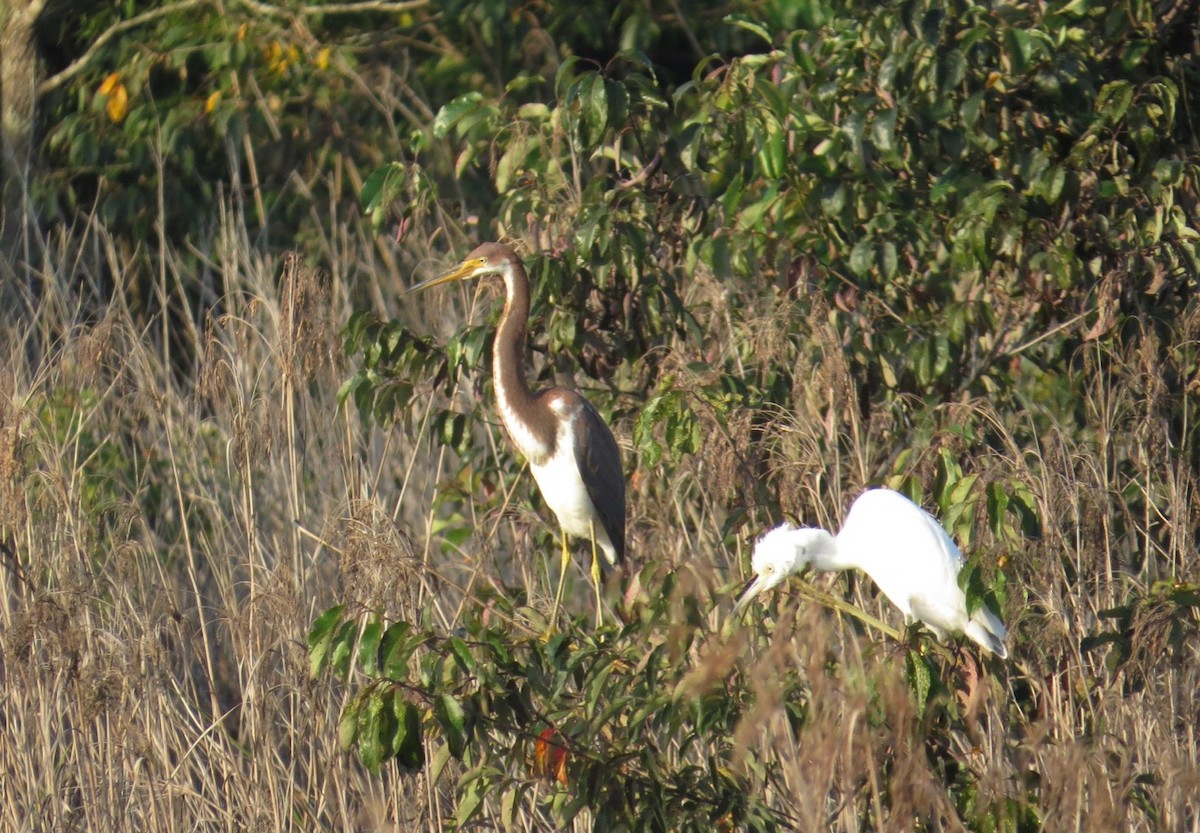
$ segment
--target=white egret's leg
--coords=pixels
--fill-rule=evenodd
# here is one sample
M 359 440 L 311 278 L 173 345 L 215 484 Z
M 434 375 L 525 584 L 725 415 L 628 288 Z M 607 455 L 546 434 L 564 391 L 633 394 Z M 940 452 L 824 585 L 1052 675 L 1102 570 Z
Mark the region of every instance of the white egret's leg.
M 560 567 L 560 578 L 557 589 L 553 608 L 549 623 L 549 629 L 553 631 L 557 623 L 557 613 L 560 606 L 565 583 L 565 576 L 570 563 L 570 553 L 568 548 L 567 535 L 565 531 L 562 531 L 562 549 Z
M 601 571 L 597 549 L 594 520 L 591 524 L 591 544 L 592 556 L 590 572 L 595 591 L 596 613 L 596 628 L 599 629 L 602 625 L 601 588 Z

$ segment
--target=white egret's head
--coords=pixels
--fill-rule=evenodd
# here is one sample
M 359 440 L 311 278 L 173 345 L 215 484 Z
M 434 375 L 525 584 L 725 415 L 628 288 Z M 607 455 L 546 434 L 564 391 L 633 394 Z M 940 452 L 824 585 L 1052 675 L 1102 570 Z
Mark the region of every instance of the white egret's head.
M 803 569 L 812 559 L 811 551 L 822 537 L 829 537 L 821 529 L 797 528 L 785 523 L 766 533 L 756 542 L 752 557 L 752 567 L 755 577 L 749 581 L 739 596 L 734 611 L 739 612 L 756 596 L 775 587 L 787 578 Z

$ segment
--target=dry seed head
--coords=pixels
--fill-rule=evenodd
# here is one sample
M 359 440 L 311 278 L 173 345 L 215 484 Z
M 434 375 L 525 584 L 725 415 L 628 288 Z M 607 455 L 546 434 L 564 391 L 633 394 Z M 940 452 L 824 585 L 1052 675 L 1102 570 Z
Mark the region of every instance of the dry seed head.
M 224 357 L 220 341 L 216 333 L 217 321 L 211 312 L 206 315 L 201 357 L 197 373 L 196 395 L 216 407 L 224 403 L 227 392 L 230 388 L 231 369 Z
M 0 537 L 9 531 L 21 529 L 26 521 L 25 481 L 27 476 L 26 453 L 26 440 L 21 429 L 23 409 L 16 408 L 4 394 L 0 392 Z
M 76 683 L 79 694 L 79 702 L 80 718 L 85 725 L 97 717 L 119 708 L 125 699 L 127 675 L 114 667 L 97 668 L 94 662 L 85 667 Z
M 352 609 L 382 610 L 392 617 L 414 616 L 420 587 L 420 561 L 408 535 L 395 524 L 387 512 L 372 501 L 360 500 L 352 503 L 349 516 L 338 519 L 330 537 L 331 542 L 340 549 L 341 596 Z
M 77 383 L 84 388 L 96 386 L 101 380 L 115 375 L 121 349 L 116 343 L 115 314 L 110 313 L 93 326 L 84 328 L 78 337 L 73 340 L 71 347 L 72 360 L 81 375 Z
M 280 344 L 283 360 L 283 372 L 298 382 L 305 383 L 324 367 L 335 365 L 337 325 L 332 307 L 329 283 L 319 271 L 303 264 L 299 254 L 292 251 L 285 258 L 279 286 L 280 310 Z

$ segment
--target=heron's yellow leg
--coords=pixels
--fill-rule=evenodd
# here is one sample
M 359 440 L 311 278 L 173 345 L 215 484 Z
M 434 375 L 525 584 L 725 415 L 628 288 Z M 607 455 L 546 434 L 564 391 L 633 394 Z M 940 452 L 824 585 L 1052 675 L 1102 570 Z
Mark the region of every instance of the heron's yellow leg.
M 591 542 L 592 556 L 590 572 L 595 591 L 596 611 L 596 626 L 598 630 L 602 625 L 601 588 L 601 571 L 597 549 L 595 531 L 595 525 L 593 521 L 591 524 Z
M 562 533 L 562 548 L 560 568 L 560 578 L 557 589 L 553 608 L 549 624 L 551 631 L 556 627 L 557 619 L 557 613 L 560 606 L 565 582 L 565 576 L 570 563 L 570 556 L 566 534 L 564 530 Z

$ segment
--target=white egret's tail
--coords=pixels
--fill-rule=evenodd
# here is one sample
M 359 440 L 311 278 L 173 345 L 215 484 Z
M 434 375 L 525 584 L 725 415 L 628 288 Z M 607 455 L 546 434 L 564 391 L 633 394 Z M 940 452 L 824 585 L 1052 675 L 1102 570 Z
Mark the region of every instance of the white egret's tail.
M 1007 659 L 1008 653 L 1004 641 L 1006 634 L 1006 629 L 997 616 L 985 605 L 976 610 L 964 629 L 966 635 L 987 650 L 993 653 L 1000 659 Z

